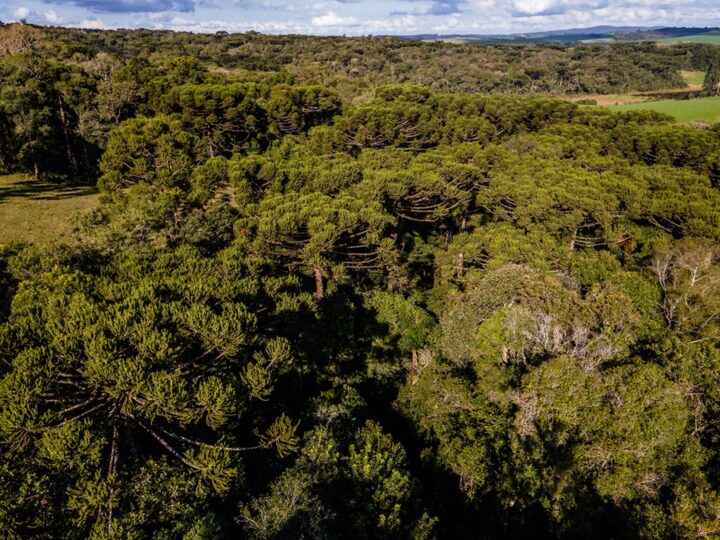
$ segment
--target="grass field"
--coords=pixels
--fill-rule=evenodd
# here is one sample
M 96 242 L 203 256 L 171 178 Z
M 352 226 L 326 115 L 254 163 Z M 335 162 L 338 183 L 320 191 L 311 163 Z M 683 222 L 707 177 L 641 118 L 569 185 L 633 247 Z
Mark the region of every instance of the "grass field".
M 639 103 L 648 101 L 648 96 L 637 94 L 599 94 L 583 95 L 581 94 L 565 97 L 571 101 L 593 100 L 597 105 L 602 106 L 622 105 L 626 104 Z
M 581 41 L 583 44 L 588 45 L 594 45 L 611 44 L 616 42 L 613 38 L 609 37 L 610 38 L 600 38 L 586 39 Z
M 690 87 L 700 87 L 703 85 L 705 78 L 705 72 L 701 71 L 682 71 L 683 76 Z
M 599 106 L 607 107 L 616 111 L 641 110 L 653 110 L 671 115 L 679 122 L 686 123 L 698 121 L 711 122 L 720 122 L 720 97 L 687 99 L 687 97 L 700 92 L 706 73 L 697 71 L 683 71 L 682 74 L 688 86 L 682 90 L 670 90 L 625 94 L 591 95 L 577 95 L 566 98 L 572 101 L 591 99 Z
M 701 98 L 689 100 L 666 100 L 627 104 L 609 107 L 610 109 L 618 111 L 639 110 L 653 110 L 671 115 L 679 122 L 690 122 L 697 121 L 716 122 L 720 121 L 720 97 L 712 97 L 710 98 Z
M 641 92 L 621 94 L 598 94 L 582 95 L 582 94 L 567 96 L 564 98 L 574 102 L 586 100 L 591 100 L 600 106 L 612 106 L 654 102 L 663 101 L 680 101 L 687 100 L 689 95 L 695 94 L 701 90 L 701 86 L 694 84 L 690 84 L 687 88 L 679 90 L 677 89 L 672 89 L 648 92 Z
M 680 36 L 667 38 L 663 38 L 655 40 L 659 43 L 667 43 L 671 44 L 676 43 L 696 43 L 716 45 L 720 45 L 720 35 L 716 34 L 695 34 L 697 35 Z
M 571 101 L 588 100 L 594 100 L 598 106 L 611 106 L 635 104 L 657 101 L 671 101 L 670 98 L 685 99 L 688 93 L 701 91 L 706 73 L 698 71 L 682 71 L 681 73 L 687 84 L 686 89 L 670 89 L 651 91 L 620 94 L 594 94 L 590 95 L 584 94 L 572 95 L 565 98 Z
M 38 182 L 21 175 L 0 176 L 0 244 L 12 241 L 43 242 L 52 241 L 73 242 L 69 233 L 70 219 L 73 214 L 92 208 L 97 204 L 98 198 L 97 191 L 92 187 L 51 184 Z

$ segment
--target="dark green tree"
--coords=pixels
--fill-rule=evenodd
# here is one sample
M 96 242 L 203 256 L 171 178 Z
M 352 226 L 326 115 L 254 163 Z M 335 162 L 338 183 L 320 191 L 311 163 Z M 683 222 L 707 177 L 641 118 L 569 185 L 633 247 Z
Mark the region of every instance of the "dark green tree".
M 715 55 L 712 59 L 707 69 L 703 83 L 703 91 L 708 95 L 720 95 L 720 55 Z

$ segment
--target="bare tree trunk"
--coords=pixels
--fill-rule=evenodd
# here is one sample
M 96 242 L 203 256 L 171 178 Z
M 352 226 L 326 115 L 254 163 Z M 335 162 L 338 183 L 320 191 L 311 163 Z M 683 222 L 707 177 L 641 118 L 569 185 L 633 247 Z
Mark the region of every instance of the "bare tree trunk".
M 212 134 L 209 130 L 206 134 L 208 142 L 208 148 L 209 154 L 211 158 L 215 157 L 214 146 L 212 140 Z
M 457 276 L 458 278 L 462 278 L 464 274 L 464 255 L 465 254 L 461 253 L 458 255 L 457 266 Z
M 113 426 L 113 431 L 110 455 L 108 469 L 108 475 L 110 482 L 114 484 L 115 480 L 114 476 L 115 476 L 117 469 L 118 452 L 119 432 L 116 420 Z M 114 488 L 111 486 L 110 493 L 110 499 L 108 507 L 107 520 L 107 530 L 108 534 L 111 533 L 113 520 L 113 503 L 112 498 L 114 494 Z
M 72 151 L 69 133 L 65 111 L 62 96 L 58 93 L 58 104 L 65 142 L 66 153 L 67 155 L 68 161 L 73 171 L 77 171 L 77 164 L 74 155 Z
M 322 271 L 320 267 L 315 267 L 314 270 L 315 283 L 316 295 L 316 299 L 319 301 L 323 299 L 325 295 Z
M 418 384 L 420 373 L 420 368 L 418 358 L 418 354 L 417 349 L 413 348 L 411 352 L 411 363 L 410 367 L 411 373 L 411 384 L 414 385 Z

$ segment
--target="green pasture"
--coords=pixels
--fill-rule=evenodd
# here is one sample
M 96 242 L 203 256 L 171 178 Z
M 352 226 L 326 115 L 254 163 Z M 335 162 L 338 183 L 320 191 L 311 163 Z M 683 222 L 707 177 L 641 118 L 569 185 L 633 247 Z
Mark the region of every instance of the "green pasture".
M 96 205 L 98 201 L 97 191 L 93 187 L 39 182 L 22 175 L 0 176 L 0 244 L 16 241 L 37 242 L 57 241 L 71 242 L 70 227 L 71 217 L 76 213 L 88 210 Z
M 682 74 L 686 81 L 688 85 L 692 86 L 695 85 L 703 85 L 705 78 L 705 71 L 683 71 Z
M 700 98 L 689 100 L 666 100 L 626 104 L 608 107 L 617 111 L 642 110 L 652 110 L 671 115 L 679 122 L 685 123 L 699 121 L 712 122 L 720 122 L 720 97 L 711 97 L 709 98 Z
M 697 35 L 680 36 L 665 38 L 654 40 L 660 43 L 695 43 L 716 45 L 720 45 L 720 34 L 695 34 Z

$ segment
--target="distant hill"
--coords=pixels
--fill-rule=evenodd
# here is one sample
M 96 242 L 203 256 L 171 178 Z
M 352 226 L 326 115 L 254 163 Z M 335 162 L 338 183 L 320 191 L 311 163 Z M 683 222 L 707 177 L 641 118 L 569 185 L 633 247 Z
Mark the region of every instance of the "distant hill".
M 500 35 L 458 34 L 443 35 L 437 34 L 426 34 L 406 36 L 400 36 L 405 39 L 413 39 L 425 41 L 441 41 L 453 43 L 472 43 L 488 45 L 493 44 L 513 44 L 534 43 L 557 44 L 568 46 L 610 43 L 621 41 L 651 41 L 673 39 L 680 39 L 686 36 L 720 35 L 720 28 L 674 27 L 613 26 L 607 25 L 601 25 L 587 28 L 579 28 L 538 32 Z
M 612 33 L 636 32 L 649 31 L 659 27 L 635 26 L 621 26 L 599 25 L 586 28 L 578 28 L 559 30 L 544 32 L 544 34 L 551 35 L 578 34 Z M 543 32 L 539 32 L 538 34 L 543 34 Z

